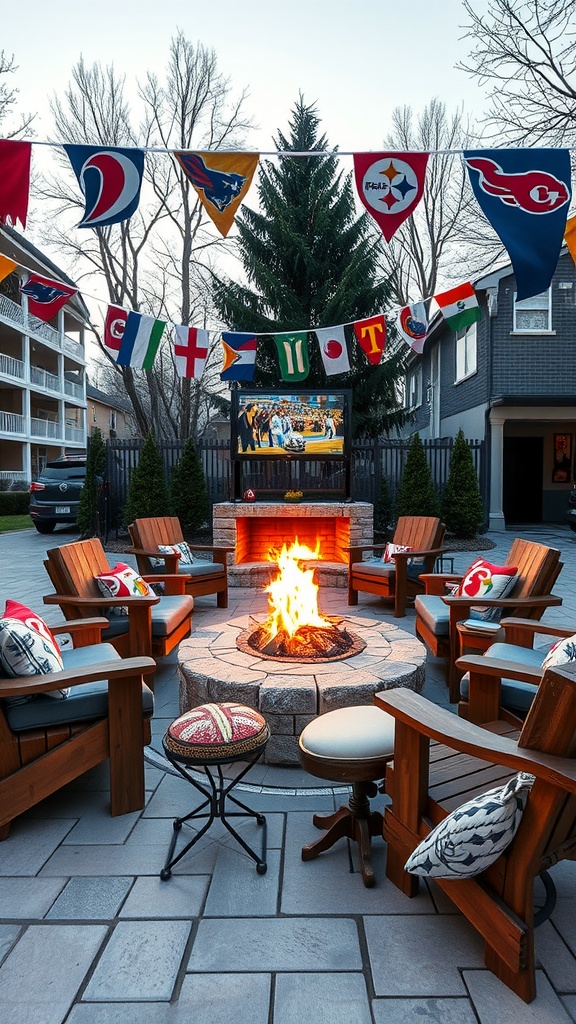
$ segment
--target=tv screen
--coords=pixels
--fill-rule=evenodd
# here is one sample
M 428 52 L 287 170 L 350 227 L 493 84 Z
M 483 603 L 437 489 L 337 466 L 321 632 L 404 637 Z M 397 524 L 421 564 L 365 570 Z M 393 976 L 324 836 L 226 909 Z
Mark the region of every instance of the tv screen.
M 348 455 L 349 440 L 351 392 L 342 390 L 331 392 L 310 391 L 296 392 L 242 388 L 232 391 L 232 424 L 231 447 L 232 457 L 240 459 L 299 456 L 308 459 L 342 459 Z

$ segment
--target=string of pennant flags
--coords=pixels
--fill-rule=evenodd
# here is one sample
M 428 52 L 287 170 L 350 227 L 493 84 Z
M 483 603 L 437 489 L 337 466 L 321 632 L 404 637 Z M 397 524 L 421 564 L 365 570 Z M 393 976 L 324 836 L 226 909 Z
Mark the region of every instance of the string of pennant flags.
M 200 201 L 222 236 L 226 236 L 250 187 L 260 159 L 259 153 L 166 150 L 0 140 L 0 222 L 26 225 L 32 144 L 59 146 L 66 151 L 86 205 L 78 228 L 104 228 L 130 219 L 138 208 L 147 152 L 164 152 L 172 156 L 197 193 Z M 508 253 L 516 279 L 517 299 L 524 299 L 548 290 L 564 239 L 574 258 L 576 253 L 576 216 L 566 223 L 572 191 L 570 149 L 509 149 L 441 151 L 461 153 L 475 198 Z M 414 212 L 423 195 L 429 158 L 433 152 L 353 152 L 354 176 L 359 199 L 376 222 L 389 243 L 402 223 Z M 327 375 L 343 373 L 350 369 L 345 329 L 349 327 L 371 366 L 380 364 L 386 343 L 386 320 L 384 314 L 347 324 L 272 335 L 283 381 L 303 381 L 309 374 L 308 336 L 315 336 Z M 150 370 L 162 339 L 167 321 L 109 305 L 104 330 L 104 345 L 117 364 Z M 400 336 L 413 350 L 421 352 L 428 332 L 431 298 L 455 331 L 480 319 L 480 309 L 470 282 L 400 309 L 395 320 Z M 49 322 L 78 289 L 29 272 L 20 286 L 32 315 Z M 260 335 L 223 331 L 221 341 L 223 356 L 221 380 L 252 380 Z M 173 359 L 181 377 L 200 377 L 210 349 L 207 330 L 174 324 Z M 342 153 L 315 151 L 300 153 L 290 152 L 269 154 L 284 157 L 341 157 Z M 0 256 L 0 280 L 17 267 L 12 261 Z

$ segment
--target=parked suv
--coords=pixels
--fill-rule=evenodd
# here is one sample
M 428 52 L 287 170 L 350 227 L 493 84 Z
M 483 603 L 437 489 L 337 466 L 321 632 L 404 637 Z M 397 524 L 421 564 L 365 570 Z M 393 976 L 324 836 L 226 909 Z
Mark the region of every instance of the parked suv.
M 567 514 L 567 521 L 572 531 L 576 533 L 576 489 L 573 489 L 569 494 Z
M 47 464 L 36 482 L 31 483 L 29 512 L 36 530 L 43 534 L 51 533 L 58 523 L 75 524 L 77 516 L 80 493 L 86 475 L 86 455 L 80 456 L 64 456 Z

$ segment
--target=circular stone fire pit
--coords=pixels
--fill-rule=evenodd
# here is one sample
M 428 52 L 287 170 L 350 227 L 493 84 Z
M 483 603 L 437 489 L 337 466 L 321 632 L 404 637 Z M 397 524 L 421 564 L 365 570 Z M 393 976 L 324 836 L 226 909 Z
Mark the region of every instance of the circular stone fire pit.
M 359 704 L 371 704 L 374 692 L 403 685 L 421 693 L 424 683 L 426 652 L 424 645 L 413 636 L 393 624 L 353 615 L 342 618 L 340 627 L 355 634 L 365 646 L 361 652 L 342 659 L 305 662 L 266 658 L 238 649 L 237 638 L 250 628 L 249 616 L 244 615 L 226 622 L 199 629 L 179 645 L 178 660 L 180 714 L 208 701 L 216 702 L 236 700 L 259 710 L 266 718 L 272 733 L 265 754 L 265 761 L 272 764 L 298 765 L 298 738 L 303 728 L 317 715 L 339 708 Z M 267 615 L 250 617 L 263 622 Z

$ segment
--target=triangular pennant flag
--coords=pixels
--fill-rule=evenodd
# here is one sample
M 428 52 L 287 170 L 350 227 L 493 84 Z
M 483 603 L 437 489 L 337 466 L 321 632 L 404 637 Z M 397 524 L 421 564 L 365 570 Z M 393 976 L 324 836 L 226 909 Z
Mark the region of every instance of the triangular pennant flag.
M 298 382 L 307 378 L 310 370 L 308 349 L 307 332 L 294 332 L 290 333 L 280 333 L 273 336 L 277 350 L 280 367 L 281 377 L 284 382 Z
M 355 179 L 360 200 L 378 224 L 382 231 L 386 240 L 390 241 L 397 229 L 416 207 L 422 195 L 429 153 L 382 152 L 380 153 L 358 153 L 353 155 Z
M 397 323 L 397 328 L 401 336 L 414 352 L 421 354 L 423 350 L 429 327 L 429 309 L 431 300 L 427 299 L 404 307 L 398 312 Z
M 165 327 L 166 323 L 149 316 L 144 315 L 134 311 L 129 311 L 125 324 L 116 361 L 118 365 L 147 370 L 151 370 Z
M 0 281 L 4 280 L 11 273 L 15 270 L 18 264 L 14 261 L 10 259 L 2 254 L 0 254 Z
M 504 245 L 510 257 L 516 279 L 517 299 L 521 300 L 548 290 L 556 267 L 563 239 L 571 192 L 570 152 L 566 149 L 506 149 L 466 151 L 464 156 L 474 194 L 482 210 Z
M 362 320 L 353 323 L 353 330 L 358 343 L 364 352 L 370 364 L 375 366 L 380 364 L 385 347 L 386 341 L 386 324 L 384 316 L 380 314 L 376 316 Z
M 12 140 L 0 140 L 0 223 L 15 225 L 18 220 L 25 229 L 29 197 L 31 150 L 31 143 Z
M 103 339 L 103 343 L 107 350 L 109 355 L 116 361 L 123 337 L 128 316 L 130 311 L 121 307 L 114 305 L 109 305 L 107 311 L 104 327 Z
M 144 152 L 138 149 L 104 148 L 94 146 L 65 144 L 64 146 L 85 199 L 85 214 L 78 226 L 96 228 L 112 225 L 129 219 L 138 207 L 144 167 Z
M 215 153 L 182 151 L 173 153 L 184 173 L 197 191 L 199 198 L 207 212 L 222 235 L 226 236 L 232 226 L 237 209 L 249 190 L 259 159 L 259 154 L 239 153 Z
M 78 289 L 39 275 L 30 273 L 20 287 L 20 292 L 28 297 L 28 309 L 29 313 L 41 320 L 47 322 L 53 319 L 70 298 L 76 294 Z
M 572 215 L 567 221 L 564 233 L 564 239 L 572 258 L 573 261 L 576 265 L 576 215 Z
M 459 331 L 473 324 L 481 319 L 481 310 L 478 303 L 475 292 L 471 284 L 467 282 L 445 292 L 437 294 L 434 297 L 446 321 L 455 332 Z
M 184 378 L 201 378 L 205 367 L 209 346 L 208 331 L 182 325 L 175 326 L 174 360 L 178 374 Z
M 328 376 L 348 372 L 350 368 L 347 346 L 343 326 L 332 327 L 316 329 L 315 331 L 325 372 Z
M 252 381 L 254 377 L 257 340 L 255 335 L 247 333 L 223 332 L 221 338 L 221 343 L 223 351 L 223 363 L 220 376 L 222 381 Z

